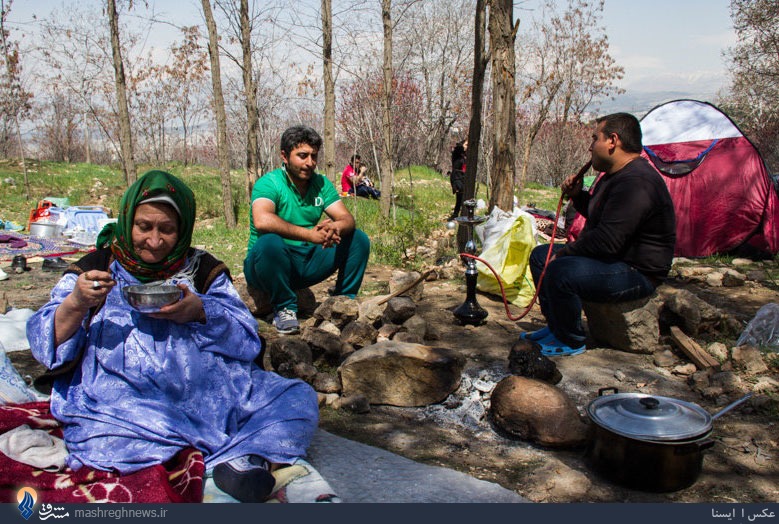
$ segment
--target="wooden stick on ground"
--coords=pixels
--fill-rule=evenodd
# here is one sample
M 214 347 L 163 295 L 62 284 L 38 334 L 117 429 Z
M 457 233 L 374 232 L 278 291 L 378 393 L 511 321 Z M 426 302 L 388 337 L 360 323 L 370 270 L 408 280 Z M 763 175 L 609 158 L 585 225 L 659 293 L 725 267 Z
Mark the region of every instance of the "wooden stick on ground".
M 693 340 L 685 334 L 676 326 L 672 326 L 670 329 L 672 339 L 676 344 L 692 361 L 699 369 L 705 369 L 711 367 L 718 367 L 719 363 L 716 359 L 703 349 Z
M 387 302 L 391 299 L 400 295 L 406 292 L 415 287 L 427 278 L 435 270 L 431 269 L 424 273 L 413 282 L 401 289 L 396 291 L 390 295 L 378 302 L 378 305 L 382 305 Z

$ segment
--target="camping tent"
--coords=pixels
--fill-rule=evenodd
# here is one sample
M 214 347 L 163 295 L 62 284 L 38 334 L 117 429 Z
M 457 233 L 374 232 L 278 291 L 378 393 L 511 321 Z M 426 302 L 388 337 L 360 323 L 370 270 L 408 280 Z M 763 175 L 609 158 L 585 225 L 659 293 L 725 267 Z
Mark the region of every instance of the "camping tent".
M 738 248 L 749 246 L 760 251 L 775 254 L 779 251 L 779 200 L 760 154 L 727 115 L 711 104 L 693 100 L 677 100 L 655 107 L 641 119 L 644 150 L 643 154 L 663 176 L 674 202 L 677 223 L 676 256 L 696 257 L 731 252 Z

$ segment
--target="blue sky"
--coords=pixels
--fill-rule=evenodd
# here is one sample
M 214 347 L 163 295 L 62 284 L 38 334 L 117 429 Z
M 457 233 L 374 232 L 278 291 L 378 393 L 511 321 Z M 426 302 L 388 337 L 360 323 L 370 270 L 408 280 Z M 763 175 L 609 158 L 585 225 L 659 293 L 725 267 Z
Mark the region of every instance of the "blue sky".
M 702 98 L 712 97 L 717 90 L 727 84 L 727 74 L 722 52 L 736 42 L 729 16 L 729 0 L 606 0 L 603 20 L 610 42 L 612 56 L 627 70 L 621 86 L 629 92 L 683 91 Z M 195 0 L 149 0 L 160 11 L 178 14 L 177 23 L 198 23 L 201 18 L 199 11 L 200 2 Z M 44 16 L 55 7 L 63 5 L 62 0 L 15 0 L 11 14 L 11 20 L 30 20 L 32 12 Z M 515 0 L 519 13 L 525 8 L 542 3 L 537 0 Z M 333 0 L 334 8 L 338 7 L 339 0 Z M 379 0 L 364 0 L 375 3 Z M 519 16 L 526 18 L 526 12 Z
M 721 53 L 736 42 L 729 14 L 729 0 L 659 0 L 645 1 L 623 0 L 605 0 L 604 22 L 609 36 L 612 54 L 626 71 L 623 87 L 632 90 L 648 91 L 669 89 L 713 92 L 727 84 L 727 70 Z

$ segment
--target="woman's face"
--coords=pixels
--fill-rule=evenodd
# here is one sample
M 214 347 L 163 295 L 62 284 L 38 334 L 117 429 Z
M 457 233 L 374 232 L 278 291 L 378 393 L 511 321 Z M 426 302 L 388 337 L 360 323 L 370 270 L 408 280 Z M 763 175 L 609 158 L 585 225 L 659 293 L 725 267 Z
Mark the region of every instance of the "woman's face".
M 137 255 L 144 263 L 158 263 L 171 253 L 178 240 L 178 216 L 174 208 L 167 204 L 157 202 L 141 204 L 136 208 L 132 230 L 132 244 Z

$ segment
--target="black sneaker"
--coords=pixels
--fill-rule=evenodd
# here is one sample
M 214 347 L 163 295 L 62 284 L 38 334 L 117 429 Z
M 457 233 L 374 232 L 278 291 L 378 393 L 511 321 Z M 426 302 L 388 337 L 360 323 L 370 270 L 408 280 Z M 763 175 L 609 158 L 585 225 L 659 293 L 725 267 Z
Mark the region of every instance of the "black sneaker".
M 264 502 L 272 492 L 275 485 L 275 479 L 269 470 L 270 464 L 263 457 L 256 455 L 245 455 L 217 465 L 213 471 L 213 478 L 216 485 L 219 489 L 241 502 L 248 503 Z
M 42 270 L 47 271 L 63 271 L 69 267 L 69 263 L 65 261 L 60 257 L 54 258 L 44 258 L 42 265 Z

